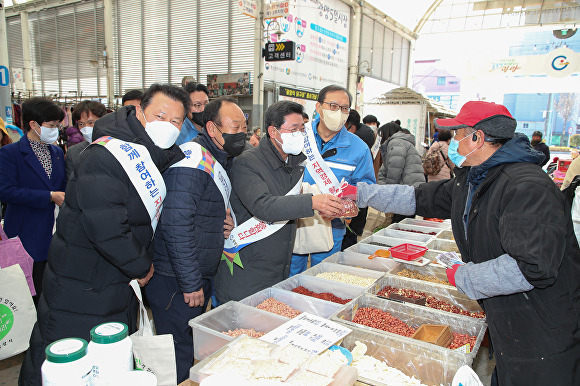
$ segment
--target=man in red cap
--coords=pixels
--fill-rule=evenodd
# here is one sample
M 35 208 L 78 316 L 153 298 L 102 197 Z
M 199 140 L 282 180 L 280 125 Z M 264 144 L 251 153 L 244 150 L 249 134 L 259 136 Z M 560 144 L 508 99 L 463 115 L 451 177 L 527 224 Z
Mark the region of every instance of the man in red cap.
M 487 102 L 467 102 L 455 118 L 435 120 L 436 127 L 454 130 L 455 136 L 449 147 L 449 158 L 457 165 L 455 178 L 423 184 L 416 188 L 399 185 L 377 185 L 357 184 L 357 203 L 359 207 L 370 206 L 385 212 L 451 219 L 454 237 L 464 263 L 446 270 L 449 281 L 470 298 L 479 300 L 486 313 L 490 336 L 496 357 L 496 369 L 491 384 L 508 385 L 580 385 L 580 251 L 574 233 L 569 206 L 556 186 L 539 167 L 545 155 L 532 149 L 527 136 L 515 133 L 516 121 L 504 106 Z

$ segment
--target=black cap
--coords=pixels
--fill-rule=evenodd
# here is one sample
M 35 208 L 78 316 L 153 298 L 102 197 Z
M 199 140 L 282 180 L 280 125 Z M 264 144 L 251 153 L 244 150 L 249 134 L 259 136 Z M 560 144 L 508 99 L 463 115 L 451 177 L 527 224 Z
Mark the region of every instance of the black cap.
M 541 138 L 542 138 L 543 135 L 542 132 L 538 131 L 534 131 L 532 135 L 532 137 L 537 136 Z

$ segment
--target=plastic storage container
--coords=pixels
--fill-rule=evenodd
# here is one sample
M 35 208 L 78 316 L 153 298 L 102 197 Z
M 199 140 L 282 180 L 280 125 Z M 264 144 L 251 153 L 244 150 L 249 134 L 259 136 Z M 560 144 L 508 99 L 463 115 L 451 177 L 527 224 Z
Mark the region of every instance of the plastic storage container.
M 341 272 L 369 279 L 373 279 L 373 283 L 381 277 L 384 276 L 382 272 L 375 271 L 362 268 L 358 268 L 332 263 L 322 262 L 312 267 L 301 274 L 315 276 L 321 273 L 328 272 Z M 350 284 L 338 281 L 334 281 L 337 283 Z M 361 287 L 368 288 L 370 285 L 365 286 L 358 286 Z
M 447 277 L 445 268 L 434 266 L 429 265 L 421 267 L 406 265 L 408 264 L 401 264 L 390 271 L 386 274 L 398 277 L 404 277 L 417 283 L 426 283 L 430 285 L 443 287 L 448 288 L 457 289 L 449 284 L 446 284 L 434 282 L 413 278 L 398 275 L 399 272 L 403 270 L 412 271 L 422 275 L 428 276 L 432 276 L 440 280 L 448 283 L 448 279 Z
M 389 237 L 400 240 L 397 244 L 408 242 L 416 244 L 418 243 L 424 245 L 430 241 L 435 237 L 435 236 L 418 233 L 408 232 L 400 230 L 396 228 L 389 228 L 390 226 L 375 233 L 376 236 L 380 236 Z M 397 225 L 396 223 L 391 225 Z
M 411 233 L 421 234 L 428 235 L 432 237 L 436 237 L 436 236 L 443 231 L 442 229 L 433 227 L 414 225 L 410 224 L 405 224 L 395 223 L 390 225 L 385 229 L 399 230 Z
M 369 259 L 368 256 L 375 252 L 366 254 L 348 251 L 338 252 L 322 261 L 332 263 L 373 270 L 381 272 L 387 272 L 396 267 L 399 263 L 391 259 L 385 258 L 377 258 Z
M 463 310 L 471 312 L 481 312 L 482 309 L 477 301 L 469 299 L 466 295 L 460 293 L 455 287 L 438 285 L 432 285 L 432 283 L 398 276 L 388 275 L 377 281 L 375 285 L 367 290 L 367 294 L 376 295 L 387 286 L 403 289 L 408 289 L 416 291 L 423 292 L 436 298 L 454 305 Z M 450 312 L 428 307 L 435 312 L 448 313 Z M 473 319 L 472 317 L 464 315 L 456 314 L 463 317 Z M 485 318 L 481 319 L 477 319 L 485 321 Z
M 451 229 L 451 225 L 448 221 L 442 223 L 438 222 L 412 218 L 405 218 L 398 223 L 401 224 L 406 224 L 420 226 L 435 228 L 442 229 Z
M 188 321 L 193 333 L 194 356 L 196 360 L 201 360 L 213 354 L 235 338 L 223 333 L 225 331 L 239 329 L 254 329 L 255 331 L 267 333 L 285 323 L 290 319 L 238 302 L 231 301 Z
M 389 366 L 401 371 L 406 375 L 418 378 L 423 384 L 451 386 L 453 378 L 459 367 L 468 364 L 468 360 L 464 355 L 449 351 L 445 352 L 441 350 L 430 350 L 420 343 L 397 340 L 370 330 L 365 330 L 355 327 L 351 333 L 345 337 L 341 345 L 352 351 L 357 341 L 367 345 L 366 355 L 384 362 Z M 375 379 L 369 378 L 369 374 L 359 373 L 358 380 L 365 383 L 380 386 L 386 386 L 386 384 L 379 382 Z
M 318 293 L 328 292 L 343 299 L 353 299 L 359 296 L 363 293 L 364 289 L 360 287 L 337 282 L 308 275 L 299 274 L 291 277 L 277 284 L 273 288 L 289 291 L 297 287 L 302 286 L 311 291 Z
M 86 340 L 78 338 L 65 338 L 49 344 L 45 350 L 46 358 L 41 367 L 42 381 L 43 386 L 59 386 L 63 385 L 70 386 L 87 386 L 91 384 L 91 374 L 93 365 L 91 360 L 87 354 L 87 348 L 88 344 Z
M 402 239 L 399 237 L 388 237 L 379 235 L 380 231 L 362 240 L 358 243 L 354 246 L 361 244 L 369 245 L 374 248 L 379 249 L 387 249 L 390 247 L 406 242 L 411 242 L 414 240 L 408 239 Z M 347 251 L 350 251 L 353 246 L 347 249 Z
M 444 230 L 436 236 L 436 238 L 441 239 L 449 240 L 453 241 L 455 240 L 454 237 L 452 230 Z
M 128 335 L 128 328 L 126 324 L 117 322 L 110 322 L 98 325 L 92 328 L 90 332 L 91 340 L 88 345 L 88 352 L 93 362 L 92 380 L 91 381 L 93 385 L 107 385 L 114 384 L 119 374 L 132 371 L 134 366 L 132 346 L 132 342 Z
M 434 239 L 427 243 L 427 247 L 430 249 L 446 252 L 455 252 L 460 255 L 460 252 L 455 241 L 440 239 Z
M 408 343 L 415 342 L 423 347 L 429 352 L 435 351 L 443 354 L 459 353 L 465 357 L 466 364 L 470 365 L 477 354 L 487 327 L 487 325 L 484 321 L 471 318 L 468 319 L 451 313 L 446 313 L 436 312 L 426 307 L 412 305 L 387 300 L 371 295 L 366 294 L 346 304 L 340 311 L 331 316 L 331 320 L 350 326 L 357 326 L 361 329 L 367 329 L 393 338 L 391 339 L 403 341 Z M 418 341 L 411 338 L 355 323 L 352 321 L 357 311 L 360 307 L 372 307 L 384 311 L 401 320 L 410 326 L 416 329 L 423 324 L 449 325 L 452 333 L 466 334 L 476 337 L 476 341 L 471 352 L 467 353 Z
M 254 307 L 258 306 L 262 302 L 269 298 L 273 298 L 278 301 L 282 302 L 296 310 L 302 312 L 307 312 L 326 318 L 338 310 L 342 305 L 295 293 L 277 288 L 267 288 L 243 299 L 240 303 Z

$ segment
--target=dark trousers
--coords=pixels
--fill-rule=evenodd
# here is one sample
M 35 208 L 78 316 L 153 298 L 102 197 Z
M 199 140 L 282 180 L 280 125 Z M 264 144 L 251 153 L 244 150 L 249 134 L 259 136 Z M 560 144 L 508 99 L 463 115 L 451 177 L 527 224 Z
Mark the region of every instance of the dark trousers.
M 357 236 L 362 236 L 366 222 L 367 218 L 368 208 L 366 207 L 361 209 L 360 207 L 358 215 L 353 218 L 346 230 L 346 233 L 343 239 L 341 247 L 341 252 L 358 242 Z
M 34 262 L 33 265 L 32 275 L 33 283 L 35 288 L 36 294 L 33 298 L 34 303 L 36 308 L 38 308 L 38 304 L 42 290 L 42 286 L 44 273 L 47 262 L 46 260 L 41 262 Z
M 203 307 L 190 307 L 185 303 L 183 295 L 179 288 L 176 277 L 168 277 L 156 273 L 144 288 L 147 294 L 153 315 L 153 320 L 157 334 L 172 334 L 174 339 L 177 371 L 177 384 L 181 383 L 189 378 L 189 370 L 193 366 L 194 356 L 192 330 L 187 323 L 192 319 L 202 314 L 206 308 L 210 294 L 210 284 L 209 280 L 204 279 L 203 284 L 205 303 Z

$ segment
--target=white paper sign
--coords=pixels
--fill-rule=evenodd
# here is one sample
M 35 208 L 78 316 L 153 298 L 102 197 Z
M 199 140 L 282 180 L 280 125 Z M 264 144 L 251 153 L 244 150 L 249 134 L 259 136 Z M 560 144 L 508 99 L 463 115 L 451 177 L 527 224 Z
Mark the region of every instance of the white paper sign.
M 317 355 L 336 343 L 353 331 L 349 328 L 316 315 L 305 312 L 261 337 L 262 340 L 284 346 L 290 344 L 303 350 Z

